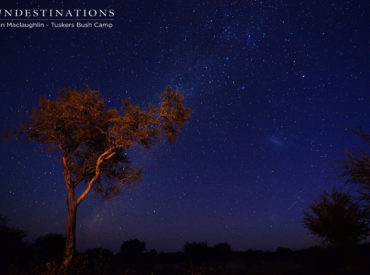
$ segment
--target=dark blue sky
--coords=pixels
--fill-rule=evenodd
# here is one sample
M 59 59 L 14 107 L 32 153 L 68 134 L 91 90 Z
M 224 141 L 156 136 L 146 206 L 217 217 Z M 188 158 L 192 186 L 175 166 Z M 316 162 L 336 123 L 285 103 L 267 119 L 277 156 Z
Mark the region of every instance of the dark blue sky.
M 134 167 L 145 167 L 143 181 L 112 201 L 102 201 L 91 193 L 79 208 L 77 223 L 77 250 L 101 246 L 117 251 L 124 240 L 138 238 L 146 242 L 147 247 L 163 251 L 181 250 L 186 241 L 207 241 L 210 245 L 227 241 L 235 250 L 258 249 L 273 249 L 280 247 L 303 248 L 317 243 L 302 226 L 303 209 L 322 192 L 342 183 L 332 160 L 343 158 L 343 148 L 362 146 L 361 140 L 348 129 L 362 125 L 367 129 L 369 125 L 369 33 L 370 3 L 366 1 L 127 1 L 105 1 L 63 1 L 5 1 L 0 8 L 86 8 L 115 9 L 113 29 L 20 29 L 0 28 L 0 105 L 1 132 L 12 129 L 35 107 L 41 94 L 54 99 L 62 87 L 82 89 L 87 83 L 92 89 L 99 89 L 111 106 L 119 106 L 120 100 L 128 97 L 141 106 L 158 103 L 158 97 L 167 84 L 184 90 L 187 105 L 195 112 L 175 145 L 159 145 L 148 151 L 137 148 L 130 152 Z M 65 191 L 60 162 L 55 157 L 37 153 L 37 144 L 1 142 L 0 177 L 0 213 L 11 218 L 10 224 L 28 231 L 30 241 L 43 234 L 64 231 L 65 215 Z

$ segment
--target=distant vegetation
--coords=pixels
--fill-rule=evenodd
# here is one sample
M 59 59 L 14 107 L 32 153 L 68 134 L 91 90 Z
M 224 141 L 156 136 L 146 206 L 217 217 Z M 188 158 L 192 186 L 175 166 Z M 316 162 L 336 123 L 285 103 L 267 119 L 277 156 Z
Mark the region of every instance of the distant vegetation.
M 353 201 L 351 196 L 349 193 L 337 190 L 333 190 L 331 193 L 325 192 L 314 202 L 309 205 L 309 210 L 304 212 L 305 216 L 304 220 L 304 224 L 311 232 L 322 240 L 324 244 L 338 247 L 347 248 L 357 244 L 362 240 L 367 238 L 369 234 L 369 227 L 368 225 L 366 211 L 363 210 L 359 204 Z
M 66 274 L 148 274 L 168 274 L 172 275 L 199 274 L 368 274 L 368 258 L 370 254 L 370 243 L 354 246 L 347 250 L 340 249 L 332 247 L 328 248 L 316 247 L 293 251 L 288 248 L 278 248 L 274 252 L 257 250 L 239 251 L 233 251 L 228 243 L 221 243 L 210 247 L 206 242 L 186 243 L 184 247 L 184 251 L 172 253 L 157 253 L 154 249 L 148 250 L 144 242 L 134 239 L 123 242 L 119 252 L 115 254 L 109 250 L 101 247 L 87 250 L 83 253 L 76 253 Z M 0 250 L 0 274 L 46 274 L 52 264 L 57 264 L 63 259 L 64 236 L 60 234 L 49 234 L 40 237 L 32 244 L 24 243 L 23 238 L 27 235 L 22 230 L 7 226 L 7 218 L 1 217 L 0 232 L 1 245 Z
M 307 210 L 304 211 L 304 216 L 303 225 L 313 234 L 320 238 L 324 245 L 328 245 L 343 249 L 348 249 L 361 241 L 368 238 L 370 231 L 369 227 L 370 215 L 370 154 L 360 149 L 351 149 L 345 153 L 346 159 L 337 161 L 340 164 L 339 169 L 341 173 L 340 176 L 345 178 L 345 185 L 330 192 L 325 191 L 322 195 L 309 205 Z M 361 127 L 351 131 L 359 136 L 370 146 L 370 134 L 366 132 Z M 354 187 L 354 189 L 345 191 L 348 186 Z

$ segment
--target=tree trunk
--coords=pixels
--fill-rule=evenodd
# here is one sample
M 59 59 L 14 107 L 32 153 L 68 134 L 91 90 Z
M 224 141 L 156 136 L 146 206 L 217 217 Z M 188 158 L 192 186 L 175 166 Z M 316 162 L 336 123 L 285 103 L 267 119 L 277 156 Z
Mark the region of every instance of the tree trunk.
M 63 271 L 67 270 L 69 266 L 74 255 L 75 249 L 75 238 L 76 224 L 77 204 L 75 198 L 74 191 L 73 187 L 67 187 L 67 212 L 66 221 L 65 242 L 64 253 L 61 268 Z

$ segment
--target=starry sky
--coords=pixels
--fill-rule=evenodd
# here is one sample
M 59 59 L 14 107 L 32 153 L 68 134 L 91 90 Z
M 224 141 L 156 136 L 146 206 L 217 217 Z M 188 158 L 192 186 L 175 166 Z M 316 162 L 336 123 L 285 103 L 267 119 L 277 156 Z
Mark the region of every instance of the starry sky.
M 12 130 L 36 106 L 40 95 L 55 99 L 59 89 L 66 87 L 79 89 L 87 85 L 102 92 L 109 106 L 119 106 L 121 99 L 131 98 L 132 102 L 141 106 L 159 103 L 158 97 L 167 84 L 184 91 L 186 105 L 192 108 L 194 113 L 175 144 L 160 144 L 149 150 L 134 148 L 129 154 L 135 168 L 145 167 L 144 180 L 111 201 L 103 201 L 91 193 L 79 208 L 77 220 L 77 247 L 79 251 L 103 245 L 116 252 L 123 241 L 136 238 L 146 242 L 147 248 L 162 251 L 180 251 L 186 242 L 207 241 L 209 245 L 227 241 L 234 250 L 261 249 L 274 249 L 278 247 L 304 248 L 318 243 L 302 225 L 303 209 L 322 192 L 342 183 L 333 160 L 343 158 L 343 148 L 363 146 L 360 139 L 351 133 L 350 128 L 369 125 L 369 27 L 370 5 L 368 1 L 263 0 L 259 1 L 178 0 L 166 1 L 2 1 L 1 8 L 86 8 L 115 9 L 113 29 L 0 29 L 0 131 Z M 10 218 L 10 225 L 25 229 L 29 242 L 46 233 L 63 233 L 65 221 L 65 191 L 60 160 L 51 154 L 40 154 L 36 143 L 2 141 L 0 167 L 0 213 Z

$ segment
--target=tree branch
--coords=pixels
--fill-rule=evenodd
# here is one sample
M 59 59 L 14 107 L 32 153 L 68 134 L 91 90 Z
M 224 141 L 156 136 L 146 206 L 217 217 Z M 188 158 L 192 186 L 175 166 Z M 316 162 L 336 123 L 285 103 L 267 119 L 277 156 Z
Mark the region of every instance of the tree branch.
M 106 151 L 101 155 L 99 157 L 96 164 L 95 170 L 95 174 L 93 178 L 90 181 L 87 187 L 77 200 L 77 207 L 87 195 L 90 191 L 93 185 L 99 177 L 101 173 L 100 168 L 100 166 L 103 161 L 108 159 L 115 155 L 117 153 L 113 151 L 118 148 L 111 148 Z

